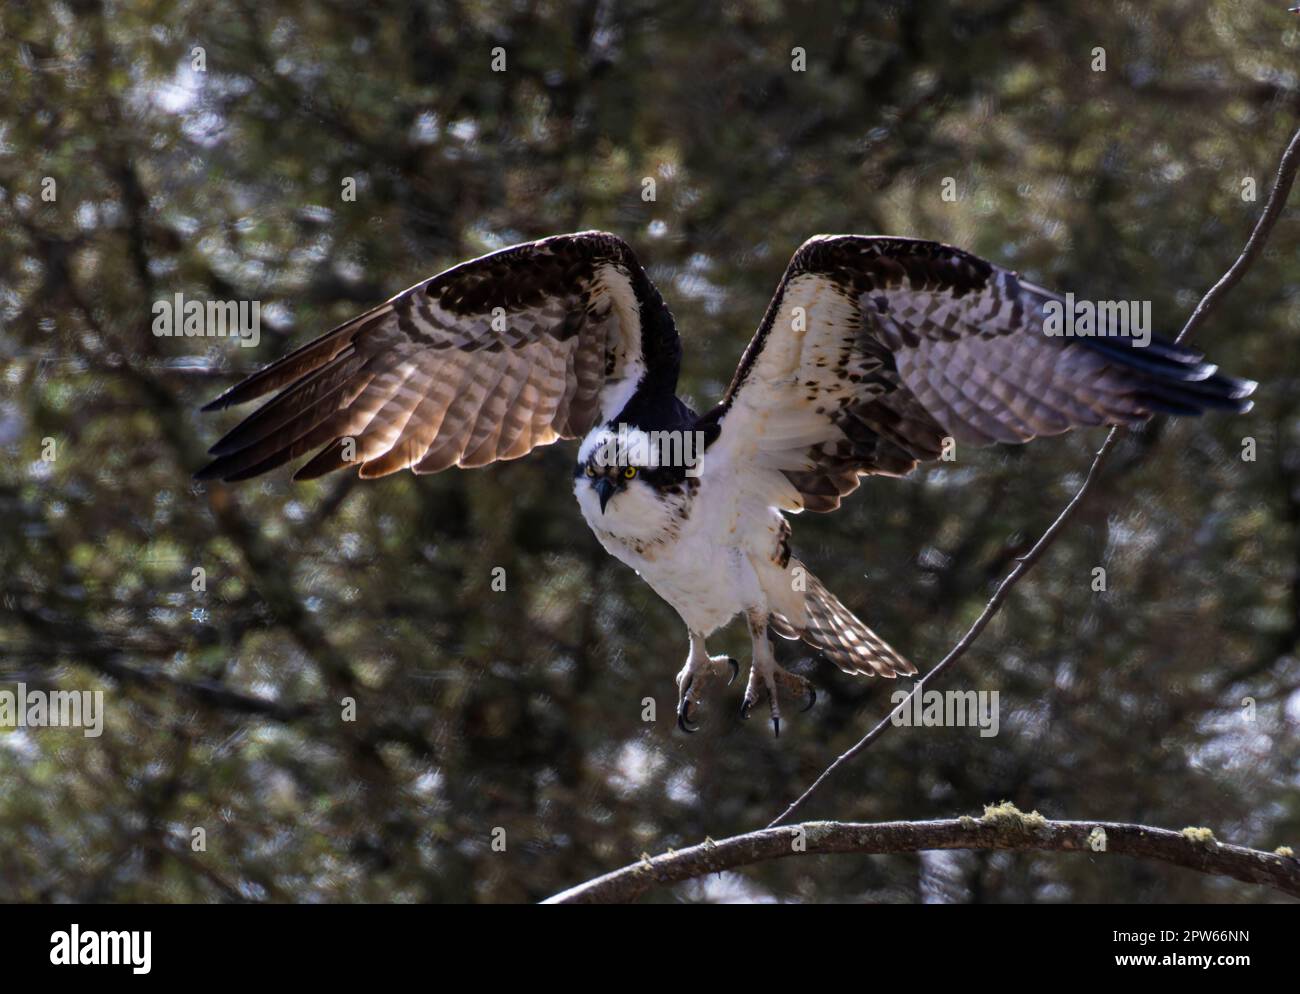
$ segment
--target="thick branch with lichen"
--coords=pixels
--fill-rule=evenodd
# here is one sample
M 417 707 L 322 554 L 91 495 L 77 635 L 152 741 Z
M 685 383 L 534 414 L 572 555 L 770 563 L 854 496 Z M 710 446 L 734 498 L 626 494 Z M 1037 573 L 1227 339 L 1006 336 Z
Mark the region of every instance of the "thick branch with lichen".
M 543 903 L 611 903 L 632 901 L 654 889 L 717 872 L 791 856 L 844 853 L 873 854 L 907 853 L 931 850 L 986 850 L 1084 852 L 1097 859 L 1117 855 L 1147 859 L 1265 886 L 1300 898 L 1300 861 L 1287 848 L 1271 853 L 1218 842 L 1207 828 L 1188 828 L 1178 831 L 1124 823 L 1047 820 L 1036 812 L 1025 814 L 1009 804 L 986 807 L 984 816 L 933 821 L 875 823 L 811 822 L 757 831 L 653 857 L 643 856 L 640 861 L 553 896 Z

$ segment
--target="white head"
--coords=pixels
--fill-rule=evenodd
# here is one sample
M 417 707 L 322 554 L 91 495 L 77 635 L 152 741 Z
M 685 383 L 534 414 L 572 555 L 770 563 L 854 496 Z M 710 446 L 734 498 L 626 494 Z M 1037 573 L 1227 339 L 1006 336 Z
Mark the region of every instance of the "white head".
M 638 544 L 659 541 L 675 535 L 688 513 L 688 504 L 698 482 L 690 476 L 684 459 L 676 458 L 666 432 L 649 432 L 627 425 L 604 425 L 593 430 L 582 442 L 575 471 L 575 493 L 587 522 L 600 535 Z

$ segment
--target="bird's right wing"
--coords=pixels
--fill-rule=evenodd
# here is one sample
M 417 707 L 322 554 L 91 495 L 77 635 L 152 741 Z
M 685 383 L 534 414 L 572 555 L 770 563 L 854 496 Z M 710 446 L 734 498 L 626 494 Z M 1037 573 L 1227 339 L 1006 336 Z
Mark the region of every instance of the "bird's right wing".
M 195 475 L 202 479 L 239 480 L 257 476 L 311 451 L 320 451 L 296 472 L 295 479 L 312 479 L 350 464 L 359 464 L 361 477 L 378 477 L 410 466 L 415 473 L 433 473 L 454 465 L 472 467 L 522 456 L 537 446 L 585 434 L 593 425 L 617 415 L 647 372 L 676 375 L 681 349 L 670 313 L 629 247 L 615 235 L 589 231 L 526 243 L 466 262 L 418 284 L 246 378 L 204 408 L 223 409 L 278 390 L 277 394 L 211 447 L 215 459 Z

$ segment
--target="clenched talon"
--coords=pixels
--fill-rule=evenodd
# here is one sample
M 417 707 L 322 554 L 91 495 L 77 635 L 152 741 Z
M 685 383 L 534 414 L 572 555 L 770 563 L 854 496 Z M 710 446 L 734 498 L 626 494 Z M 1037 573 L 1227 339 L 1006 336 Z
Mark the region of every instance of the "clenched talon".
M 693 638 L 691 653 L 684 667 L 677 675 L 679 694 L 677 709 L 677 725 L 683 732 L 692 733 L 698 731 L 698 726 L 693 719 L 693 710 L 705 701 L 711 689 L 724 682 L 729 686 L 739 672 L 739 664 L 730 657 L 709 657 L 704 649 L 702 640 Z
M 750 628 L 754 635 L 755 652 L 741 707 L 741 719 L 749 719 L 755 707 L 765 698 L 769 706 L 774 735 L 779 738 L 781 727 L 781 692 L 805 702 L 802 709 L 805 713 L 815 705 L 817 698 L 816 691 L 805 678 L 788 672 L 775 663 L 764 627 L 756 623 Z M 709 656 L 705 650 L 702 636 L 693 636 L 690 655 L 676 679 L 679 690 L 677 709 L 677 725 L 685 733 L 695 733 L 699 728 L 694 719 L 696 710 L 718 684 L 731 685 L 740 674 L 740 664 L 735 658 L 727 656 Z
M 774 735 L 779 738 L 781 722 L 781 698 L 782 694 L 803 702 L 802 711 L 806 712 L 815 705 L 817 698 L 816 692 L 809 681 L 803 677 L 786 671 L 775 661 L 763 618 L 751 618 L 751 633 L 754 645 L 754 654 L 741 713 L 743 718 L 748 718 L 753 708 L 765 697 L 769 705 Z
M 677 711 L 677 725 L 683 732 L 692 733 L 698 731 L 698 727 L 693 724 L 690 719 L 690 700 L 689 693 L 694 680 L 693 675 L 689 675 L 686 679 L 681 691 Z

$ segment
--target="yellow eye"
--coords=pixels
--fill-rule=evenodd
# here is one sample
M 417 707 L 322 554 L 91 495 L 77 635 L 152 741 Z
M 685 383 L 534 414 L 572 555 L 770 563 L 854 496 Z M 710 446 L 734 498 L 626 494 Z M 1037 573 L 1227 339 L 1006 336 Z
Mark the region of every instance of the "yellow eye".
M 589 464 L 586 467 L 586 476 L 590 478 L 595 477 L 596 474 L 593 466 Z
M 635 467 L 629 466 L 624 469 L 623 475 L 625 479 L 632 479 L 636 477 L 637 473 L 637 468 Z

